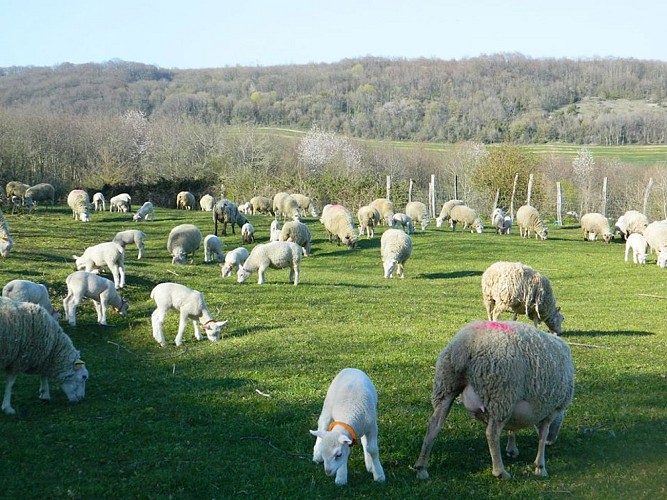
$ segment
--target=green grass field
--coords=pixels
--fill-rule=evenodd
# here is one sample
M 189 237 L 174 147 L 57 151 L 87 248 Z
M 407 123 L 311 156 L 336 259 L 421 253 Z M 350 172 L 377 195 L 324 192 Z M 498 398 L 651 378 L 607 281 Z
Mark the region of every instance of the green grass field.
M 497 236 L 488 229 L 481 235 L 434 228 L 413 235 L 414 249 L 403 279 L 383 280 L 378 235 L 350 251 L 329 243 L 317 219 L 307 219 L 314 238 L 313 256 L 302 261 L 300 286 L 289 285 L 287 270 L 268 270 L 266 285 L 237 284 L 235 278 L 221 279 L 219 265 L 203 263 L 203 250 L 197 253 L 194 265 L 172 266 L 166 247 L 167 234 L 174 225 L 192 221 L 206 234 L 214 230 L 210 213 L 156 209 L 156 221 L 135 225 L 128 214 L 93 213 L 91 223 L 74 222 L 67 208 L 59 207 L 30 215 L 6 216 L 16 245 L 8 258 L 0 260 L 1 284 L 18 277 L 48 284 L 54 303 L 63 303 L 66 276 L 75 269 L 72 254 L 80 254 L 87 246 L 111 239 L 118 230 L 139 227 L 147 233 L 145 258 L 138 262 L 135 247 L 127 247 L 127 287 L 121 292 L 131 303 L 127 319 L 109 312 L 110 327 L 98 327 L 92 302 L 80 304 L 75 329 L 62 323 L 91 371 L 84 402 L 72 406 L 54 383 L 50 405 L 38 401 L 39 377 L 19 375 L 12 395 L 16 416 L 0 414 L 0 487 L 4 498 L 558 498 L 664 498 L 667 494 L 665 467 L 667 460 L 667 271 L 656 266 L 654 254 L 645 267 L 623 262 L 623 243 L 583 242 L 577 226 L 551 227 L 549 241 L 522 240 L 515 229 L 510 236 Z M 493 479 L 483 425 L 470 419 L 461 405 L 455 405 L 434 447 L 429 466 L 430 481 L 419 481 L 411 467 L 417 458 L 429 415 L 431 386 L 437 354 L 464 323 L 485 317 L 480 287 L 481 273 L 496 260 L 522 261 L 549 276 L 565 316 L 563 338 L 573 344 L 577 391 L 557 443 L 547 450 L 548 479 L 535 477 L 530 470 L 538 442 L 531 428 L 518 432 L 519 458 L 504 460 L 512 481 Z M 328 384 L 342 367 L 360 367 L 372 377 L 379 394 L 380 457 L 387 477 L 386 484 L 375 484 L 363 465 L 361 449 L 352 449 L 348 486 L 338 487 L 311 458 L 314 439 L 308 432 L 316 423 Z M 178 319 L 172 312 L 164 326 L 169 345 L 162 349 L 151 336 L 152 286 L 173 280 L 204 292 L 212 314 L 228 321 L 222 341 L 195 341 L 189 325 L 182 348 L 173 344 Z M 270 218 L 251 217 L 260 243 L 267 240 Z M 223 237 L 227 251 L 241 244 L 239 232 Z

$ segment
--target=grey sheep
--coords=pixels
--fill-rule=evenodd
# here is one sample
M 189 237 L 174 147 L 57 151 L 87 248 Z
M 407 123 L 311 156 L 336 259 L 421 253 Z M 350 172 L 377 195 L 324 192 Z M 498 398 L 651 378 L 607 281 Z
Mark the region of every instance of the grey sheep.
M 46 202 L 53 207 L 55 198 L 55 188 L 50 183 L 40 183 L 28 188 L 25 192 L 24 199 L 25 199 L 24 204 L 32 209 L 37 202 Z
M 584 241 L 588 240 L 593 241 L 599 236 L 603 239 L 605 243 L 609 243 L 613 237 L 608 219 L 600 213 L 593 213 L 595 212 L 585 214 L 581 217 L 580 222 L 583 233 L 583 237 Z
M 143 257 L 144 253 L 144 239 L 146 235 L 143 231 L 133 229 L 117 232 L 112 241 L 118 244 L 125 249 L 128 244 L 133 244 L 137 247 L 138 251 L 137 259 L 139 260 Z
M 2 290 L 2 296 L 18 301 L 35 303 L 41 306 L 45 309 L 53 316 L 57 322 L 60 318 L 60 311 L 54 308 L 50 300 L 47 287 L 45 285 L 26 280 L 16 279 L 7 283 Z
M 242 284 L 248 279 L 252 272 L 258 271 L 258 284 L 261 285 L 265 283 L 265 271 L 269 268 L 277 269 L 290 268 L 289 281 L 298 286 L 300 275 L 300 265 L 302 254 L 302 250 L 300 246 L 293 242 L 283 241 L 277 241 L 268 243 L 256 245 L 252 250 L 244 263 L 240 265 L 237 274 L 237 281 Z
M 522 205 L 517 211 L 516 220 L 520 230 L 520 234 L 522 238 L 530 238 L 531 231 L 534 232 L 536 239 L 546 240 L 548 237 L 548 230 L 544 225 L 539 213 L 537 209 L 529 205 Z
M 167 249 L 172 256 L 172 264 L 184 265 L 187 261 L 188 255 L 192 255 L 193 262 L 196 250 L 199 249 L 202 239 L 202 233 L 194 224 L 182 224 L 173 228 L 168 235 Z
M 213 209 L 214 233 L 217 237 L 218 233 L 218 222 L 222 223 L 222 236 L 227 236 L 227 224 L 231 225 L 232 234 L 235 234 L 235 225 L 237 225 L 240 229 L 247 220 L 243 215 L 239 213 L 238 208 L 236 204 L 225 198 L 217 201 Z
M 329 237 L 330 242 L 344 243 L 350 250 L 355 246 L 357 239 L 357 235 L 355 231 L 352 215 L 349 210 L 341 205 L 326 205 L 323 209 L 320 221 L 324 226 Z
M 411 255 L 412 249 L 412 241 L 409 235 L 400 229 L 390 228 L 383 233 L 381 239 L 381 256 L 383 264 L 385 278 L 391 278 L 395 270 L 397 274 L 400 278 L 404 278 L 404 265 Z
M 291 241 L 299 245 L 302 249 L 304 256 L 310 256 L 311 252 L 311 234 L 307 225 L 299 221 L 287 221 L 282 228 L 280 234 L 279 241 Z

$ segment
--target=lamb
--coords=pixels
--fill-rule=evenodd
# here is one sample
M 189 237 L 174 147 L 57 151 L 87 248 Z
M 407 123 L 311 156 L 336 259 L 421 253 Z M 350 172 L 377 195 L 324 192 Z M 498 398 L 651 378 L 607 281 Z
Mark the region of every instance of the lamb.
M 65 318 L 71 326 L 76 326 L 76 310 L 78 306 L 84 298 L 89 298 L 93 301 L 97 315 L 97 323 L 101 325 L 107 325 L 106 311 L 109 306 L 113 307 L 114 311 L 122 316 L 126 316 L 129 305 L 127 301 L 120 296 L 116 290 L 113 282 L 94 273 L 83 271 L 77 271 L 70 274 L 66 279 L 66 283 L 68 291 L 67 295 L 63 301 L 63 305 Z
M 540 321 L 544 322 L 551 332 L 560 335 L 562 331 L 563 316 L 556 304 L 556 300 L 549 279 L 530 267 L 518 262 L 509 262 L 499 261 L 488 267 L 482 276 L 482 293 L 489 320 L 497 320 L 501 312 L 507 311 L 514 313 L 513 320 L 516 320 L 519 313 L 524 314 L 533 321 L 536 328 Z
M 392 224 L 393 218 L 395 211 L 393 203 L 389 199 L 385 198 L 379 198 L 372 201 L 369 205 L 377 209 L 380 215 L 380 221 L 389 226 L 393 225 Z
M 182 191 L 177 194 L 176 205 L 176 209 L 191 210 L 195 207 L 195 195 L 188 191 Z
M 403 230 L 390 228 L 386 230 L 382 235 L 381 240 L 381 256 L 383 263 L 385 278 L 391 278 L 395 269 L 399 278 L 404 278 L 404 266 L 411 254 L 412 250 L 412 240 Z
M 659 253 L 662 247 L 667 246 L 667 223 L 666 219 L 661 221 L 655 221 L 647 225 L 643 232 L 645 240 L 652 252 Z M 635 235 L 639 233 L 631 233 Z
M 349 210 L 341 205 L 328 205 L 324 207 L 320 221 L 324 226 L 329 236 L 329 242 L 335 241 L 339 244 L 342 242 L 346 244 L 349 250 L 355 246 L 357 239 L 357 235 L 355 231 L 352 215 Z
M 243 224 L 241 230 L 242 242 L 245 244 L 249 244 L 254 243 L 255 239 L 254 234 L 254 227 L 249 221 Z
M 505 234 L 509 234 L 511 229 L 512 224 L 511 217 L 505 216 L 504 212 L 502 208 L 496 207 L 491 215 L 492 225 L 496 229 L 496 233 L 501 235 Z
M 274 195 L 272 206 L 275 216 L 282 216 L 284 221 L 286 218 L 297 220 L 301 218 L 301 212 L 298 203 L 290 194 L 284 192 L 280 192 Z
M 412 218 L 415 223 L 419 223 L 422 231 L 424 232 L 430 221 L 428 210 L 425 204 L 421 202 L 417 201 L 413 201 L 406 204 L 405 210 L 405 214 Z
M 96 211 L 105 211 L 106 209 L 106 200 L 102 192 L 96 192 L 93 196 L 92 200 L 95 212 Z
M 118 244 L 125 249 L 128 244 L 135 244 L 138 250 L 138 254 L 137 259 L 139 260 L 143 257 L 144 253 L 144 238 L 147 236 L 143 232 L 139 230 L 132 229 L 128 230 L 117 232 L 112 241 Z
M 413 234 L 415 230 L 414 227 L 414 223 L 411 217 L 406 214 L 398 212 L 394 214 L 392 221 L 392 227 L 397 228 L 401 227 L 407 234 Z
M 218 231 L 218 222 L 223 223 L 222 233 L 223 237 L 227 235 L 227 224 L 231 224 L 232 233 L 235 234 L 235 224 L 242 228 L 243 223 L 247 222 L 247 219 L 238 212 L 238 207 L 234 203 L 227 199 L 220 199 L 215 205 L 213 210 L 214 234 L 217 235 Z
M 299 221 L 289 221 L 284 224 L 279 237 L 279 241 L 291 241 L 299 245 L 302 249 L 304 256 L 310 256 L 311 252 L 311 234 L 307 225 Z
M 372 382 L 366 373 L 356 368 L 345 368 L 338 373 L 329 386 L 318 421 L 318 430 L 310 430 L 310 434 L 316 437 L 313 453 L 313 463 L 324 463 L 324 469 L 327 476 L 335 475 L 335 485 L 347 485 L 347 467 L 351 449 L 360 440 L 363 448 L 365 465 L 368 471 L 372 473 L 375 481 L 380 482 L 385 481 L 385 475 L 379 458 L 377 412 L 377 392 Z
M 168 235 L 167 249 L 172 256 L 172 264 L 184 265 L 187 261 L 187 257 L 191 254 L 194 262 L 194 256 L 196 251 L 200 246 L 202 239 L 202 233 L 194 224 L 182 224 L 173 228 Z
M 627 210 L 623 216 L 626 227 L 626 237 L 633 233 L 643 233 L 645 228 L 648 226 L 648 218 L 642 213 L 635 210 Z
M 90 203 L 88 194 L 86 191 L 79 189 L 74 189 L 68 195 L 67 202 L 72 211 L 74 220 L 80 220 L 83 222 L 88 222 L 89 220 Z
M 13 247 L 13 240 L 9 232 L 9 228 L 7 223 L 1 210 L 0 211 L 0 255 L 3 257 L 7 257 Z
M 633 255 L 633 262 L 636 264 L 646 264 L 647 256 L 647 248 L 648 244 L 644 236 L 640 233 L 634 233 L 629 235 L 626 241 L 625 252 L 625 262 L 628 262 L 630 249 L 632 249 Z
M 456 199 L 452 199 L 444 203 L 439 216 L 436 219 L 436 225 L 438 228 L 441 227 L 443 222 L 449 220 L 451 217 L 451 209 L 455 206 L 464 205 L 464 201 Z
M 54 205 L 55 195 L 55 188 L 50 183 L 40 183 L 30 187 L 26 190 L 24 195 L 25 205 L 31 208 L 38 202 L 46 202 L 52 206 Z
M 251 215 L 252 213 L 252 206 L 250 202 L 246 202 L 238 206 L 239 213 L 243 214 L 244 215 Z
M 224 262 L 221 267 L 222 277 L 229 277 L 233 270 L 237 269 L 248 259 L 249 253 L 247 249 L 243 247 L 237 247 L 237 248 L 229 252 L 225 255 Z
M 302 253 L 301 247 L 297 243 L 286 241 L 277 241 L 268 243 L 256 245 L 252 250 L 246 261 L 238 267 L 237 278 L 238 283 L 245 283 L 253 271 L 258 271 L 258 284 L 261 285 L 265 283 L 265 272 L 267 268 L 280 269 L 289 267 L 290 271 L 289 277 L 289 281 L 294 283 L 294 287 L 298 285 L 300 273 L 300 265 Z
M 434 442 L 457 396 L 462 395 L 463 404 L 470 415 L 486 424 L 486 435 L 492 462 L 492 475 L 504 479 L 512 478 L 504 467 L 500 446 L 500 433 L 507 428 L 509 435 L 506 451 L 509 456 L 517 457 L 519 453 L 513 430 L 535 425 L 539 440 L 534 472 L 540 476 L 548 476 L 545 464 L 545 445 L 552 445 L 558 437 L 565 409 L 572 403 L 574 392 L 574 367 L 569 347 L 563 340 L 524 323 L 514 322 L 493 322 L 477 321 L 464 326 L 441 352 L 437 360 L 432 392 L 433 413 L 429 420 L 419 457 L 415 465 L 419 479 L 428 479 L 427 463 Z
M 48 291 L 45 285 L 26 280 L 16 279 L 6 284 L 2 290 L 2 296 L 18 301 L 35 303 L 41 306 L 45 309 L 53 316 L 57 322 L 60 318 L 60 311 L 53 307 L 49 297 Z
M 215 197 L 209 194 L 204 194 L 200 199 L 200 206 L 202 211 L 208 211 L 208 212 L 212 211 L 216 201 Z
M 300 210 L 300 213 L 303 214 L 310 213 L 313 217 L 317 217 L 319 214 L 313 203 L 311 198 L 302 194 L 292 194 L 291 196 L 296 200 Z
M 481 234 L 484 228 L 480 218 L 475 210 L 465 205 L 454 205 L 450 211 L 450 223 L 453 231 L 455 231 L 457 223 L 462 222 L 464 230 L 470 227 L 470 233 L 476 232 Z
M 129 213 L 131 210 L 131 196 L 127 193 L 121 193 L 114 196 L 110 199 L 110 212 L 122 212 Z
M 173 309 L 179 312 L 180 316 L 178 331 L 175 341 L 176 346 L 181 346 L 187 321 L 191 320 L 193 324 L 195 337 L 198 341 L 203 339 L 198 323 L 200 323 L 208 339 L 213 342 L 217 341 L 221 336 L 220 329 L 228 321 L 216 321 L 211 317 L 202 293 L 177 283 L 168 282 L 158 284 L 152 289 L 150 296 L 155 302 L 157 306 L 151 316 L 152 330 L 154 339 L 164 348 L 167 344 L 162 327 L 166 316 L 169 310 Z
M 224 261 L 223 243 L 221 239 L 213 234 L 208 234 L 204 239 L 204 262 Z
M 548 238 L 548 230 L 544 225 L 537 210 L 533 207 L 529 205 L 523 205 L 517 210 L 516 219 L 520 229 L 520 234 L 522 238 L 530 238 L 530 233 L 531 231 L 535 233 L 535 238 L 545 240 Z
M 357 217 L 359 224 L 359 236 L 365 233 L 368 239 L 374 237 L 374 227 L 378 225 L 380 221 L 380 213 L 376 208 L 369 205 L 360 207 L 357 213 Z
M 150 218 L 151 221 L 155 222 L 154 207 L 150 201 L 146 201 L 137 211 L 133 217 L 134 222 L 139 222 L 146 221 Z
M 115 289 L 119 289 L 125 287 L 125 248 L 121 245 L 112 241 L 99 244 L 86 248 L 82 256 L 73 255 L 77 270 L 91 272 L 105 267 L 112 272 Z
M 39 305 L 28 302 L 21 302 L 4 297 L 0 299 L 0 368 L 8 375 L 1 410 L 10 415 L 17 413 L 11 405 L 12 388 L 19 373 L 37 374 L 41 376 L 39 394 L 41 400 L 50 400 L 49 377 L 57 379 L 70 402 L 78 402 L 85 397 L 85 383 L 89 375 L 84 363 L 80 358 L 80 352 L 75 349 L 69 336 L 65 334 L 58 323 L 49 312 Z
M 270 241 L 278 241 L 280 240 L 281 228 L 279 221 L 275 219 L 271 222 L 270 229 Z
M 597 236 L 601 236 L 605 243 L 609 243 L 613 237 L 608 219 L 600 213 L 587 213 L 582 216 L 580 220 L 581 228 L 582 228 L 584 241 L 589 240 L 594 241 Z
M 250 202 L 252 207 L 252 215 L 263 214 L 274 215 L 272 205 L 272 200 L 267 197 L 261 196 L 258 196 L 251 198 Z

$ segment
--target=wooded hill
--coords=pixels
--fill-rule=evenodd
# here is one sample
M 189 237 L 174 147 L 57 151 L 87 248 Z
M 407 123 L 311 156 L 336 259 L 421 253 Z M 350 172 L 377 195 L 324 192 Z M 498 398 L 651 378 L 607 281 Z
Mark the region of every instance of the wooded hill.
M 442 142 L 479 141 L 487 143 L 510 141 L 519 144 L 550 142 L 614 145 L 667 143 L 667 62 L 626 59 L 534 59 L 518 54 L 499 54 L 459 60 L 362 58 L 346 59 L 336 63 L 258 67 L 231 67 L 187 70 L 167 69 L 138 63 L 115 60 L 100 64 L 63 64 L 52 67 L 22 67 L 0 68 L 0 109 L 39 113 L 44 111 L 74 115 L 117 116 L 130 110 L 139 111 L 149 118 L 188 119 L 205 124 L 244 124 L 287 127 L 307 130 L 316 125 L 325 130 L 360 138 Z

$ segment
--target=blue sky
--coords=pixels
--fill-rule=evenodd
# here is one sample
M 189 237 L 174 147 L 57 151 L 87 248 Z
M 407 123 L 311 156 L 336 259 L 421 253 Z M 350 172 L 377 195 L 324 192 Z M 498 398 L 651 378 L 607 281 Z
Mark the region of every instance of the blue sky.
M 520 53 L 533 58 L 573 58 L 626 57 L 667 61 L 667 41 L 664 34 L 667 17 L 667 0 L 647 0 L 639 3 L 615 0 L 555 0 L 547 2 L 520 0 L 382 0 L 331 0 L 327 2 L 299 0 L 268 1 L 186 0 L 0 0 L 0 66 L 50 66 L 62 63 L 102 62 L 115 59 L 153 64 L 166 68 L 194 68 L 257 65 L 265 66 L 317 62 L 335 62 L 347 58 L 370 56 L 411 59 L 416 58 L 460 59 L 495 53 Z

